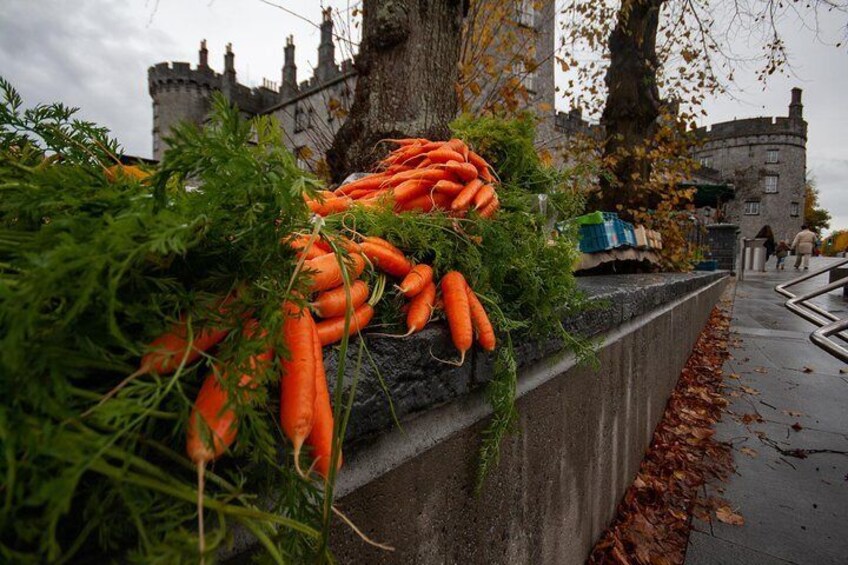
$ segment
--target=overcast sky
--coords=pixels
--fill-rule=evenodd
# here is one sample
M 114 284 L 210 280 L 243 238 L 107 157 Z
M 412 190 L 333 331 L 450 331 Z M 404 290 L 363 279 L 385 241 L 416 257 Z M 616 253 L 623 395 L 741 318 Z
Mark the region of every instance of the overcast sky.
M 147 67 L 160 61 L 187 61 L 196 66 L 199 40 L 207 38 L 211 67 L 222 70 L 225 43 L 233 43 L 238 81 L 258 86 L 264 77 L 279 84 L 285 36 L 294 35 L 299 81 L 308 78 L 317 59 L 318 29 L 313 25 L 321 20 L 321 2 L 307 0 L 0 0 L 0 74 L 13 83 L 28 104 L 57 101 L 81 108 L 83 117 L 108 126 L 130 154 L 150 157 L 152 150 L 152 109 L 147 87 Z M 782 31 L 794 63 L 793 76 L 772 78 L 765 89 L 755 81 L 753 69 L 739 71 L 733 96 L 709 101 L 707 123 L 747 117 L 786 115 L 792 86 L 804 88 L 804 114 L 809 124 L 808 165 L 821 191 L 823 204 L 834 216 L 833 228 L 848 228 L 848 56 L 845 43 L 840 49 L 819 42 L 796 22 L 787 22 Z M 837 38 L 842 18 L 823 18 L 821 22 L 823 38 Z M 338 10 L 344 20 L 360 2 L 326 1 L 322 3 Z M 337 47 L 337 61 L 349 55 L 349 49 Z M 302 19 L 271 5 L 276 4 L 297 13 Z M 744 37 L 735 39 L 743 47 L 751 40 Z

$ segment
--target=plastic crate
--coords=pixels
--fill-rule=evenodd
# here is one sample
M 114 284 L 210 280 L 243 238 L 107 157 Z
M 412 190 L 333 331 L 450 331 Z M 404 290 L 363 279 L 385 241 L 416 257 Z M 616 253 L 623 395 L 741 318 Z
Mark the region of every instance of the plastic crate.
M 637 245 L 635 231 L 633 225 L 628 222 L 623 221 L 617 218 L 613 223 L 618 236 L 619 244 L 622 246 L 628 246 L 636 247 Z
M 585 224 L 580 226 L 580 251 L 584 253 L 593 253 L 612 249 L 620 246 L 620 242 L 618 234 L 612 222 L 605 222 L 601 224 Z
M 718 268 L 718 264 L 717 260 L 705 260 L 700 262 L 695 265 L 695 271 L 716 271 Z

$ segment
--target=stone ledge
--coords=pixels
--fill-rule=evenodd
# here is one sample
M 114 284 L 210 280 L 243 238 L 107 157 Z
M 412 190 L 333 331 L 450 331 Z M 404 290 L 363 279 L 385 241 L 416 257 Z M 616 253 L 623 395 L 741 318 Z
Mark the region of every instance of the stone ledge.
M 491 379 L 493 357 L 474 347 L 461 368 L 441 363 L 433 358 L 449 359 L 456 356 L 445 323 L 432 324 L 420 333 L 403 340 L 373 337 L 368 338 L 369 355 L 364 355 L 355 401 L 347 428 L 346 450 L 355 451 L 395 425 L 387 395 L 391 395 L 396 417 L 402 422 L 422 412 L 445 404 L 481 388 Z M 642 275 L 616 275 L 578 278 L 578 286 L 597 307 L 566 320 L 566 329 L 573 334 L 592 338 L 697 290 L 705 287 L 725 276 L 726 272 L 667 273 Z M 520 370 L 563 351 L 563 344 L 556 338 L 545 342 L 516 344 Z M 339 360 L 334 349 L 325 360 L 327 373 L 333 385 Z M 359 349 L 357 340 L 352 340 L 348 354 L 348 367 L 355 367 Z

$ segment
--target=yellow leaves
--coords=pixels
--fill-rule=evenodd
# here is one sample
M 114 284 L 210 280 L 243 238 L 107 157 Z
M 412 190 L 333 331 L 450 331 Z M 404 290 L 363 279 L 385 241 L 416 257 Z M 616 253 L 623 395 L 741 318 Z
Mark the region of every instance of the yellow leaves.
M 715 513 L 718 520 L 727 524 L 741 526 L 745 524 L 744 518 L 740 515 L 736 513 L 728 506 L 725 505 L 718 508 Z

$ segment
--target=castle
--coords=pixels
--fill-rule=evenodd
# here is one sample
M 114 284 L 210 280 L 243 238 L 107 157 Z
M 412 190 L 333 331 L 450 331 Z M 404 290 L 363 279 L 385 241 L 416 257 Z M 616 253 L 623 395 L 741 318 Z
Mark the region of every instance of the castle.
M 694 152 L 703 169 L 698 173 L 703 182 L 725 183 L 731 190 L 733 198 L 719 205 L 725 221 L 739 225 L 743 237 L 754 238 L 764 225 L 770 225 L 776 239 L 792 239 L 803 223 L 804 191 L 806 180 L 806 155 L 807 123 L 803 118 L 802 89 L 793 88 L 787 117 L 761 117 L 723 122 L 696 131 L 704 143 Z
M 350 58 L 336 64 L 332 12 L 324 10 L 321 24 L 317 66 L 309 79 L 298 82 L 294 37 L 286 38 L 280 84 L 265 80 L 261 87 L 251 88 L 239 83 L 236 76 L 232 45 L 226 45 L 223 74 L 216 72 L 209 65 L 206 41 L 201 42 L 197 67 L 193 68 L 187 62 L 160 63 L 148 68 L 149 92 L 153 102 L 153 159 L 160 159 L 166 148 L 164 139 L 175 124 L 185 121 L 201 124 L 208 114 L 212 93 L 220 92 L 247 116 L 272 115 L 281 123 L 287 145 L 295 154 L 304 168 L 310 168 L 327 149 L 350 108 L 356 83 L 356 71 Z M 519 54 L 495 54 L 505 72 L 500 80 L 519 80 L 530 95 L 525 103 L 528 108 L 546 108 L 538 111 L 537 141 L 540 145 L 551 147 L 563 136 L 563 125 L 572 127 L 575 116 L 554 112 L 555 1 L 524 0 L 516 3 L 513 27 L 526 39 Z M 528 67 L 525 62 L 529 53 L 535 54 L 536 63 Z M 484 89 L 477 97 L 485 100 L 489 91 Z
M 213 92 L 220 92 L 247 116 L 273 115 L 281 124 L 286 144 L 298 158 L 301 168 L 312 169 L 329 147 L 352 103 L 357 73 L 350 58 L 336 64 L 332 13 L 325 9 L 321 23 L 317 65 L 309 79 L 298 82 L 293 36 L 286 38 L 280 85 L 266 80 L 261 87 L 251 88 L 237 82 L 232 45 L 226 47 L 223 73 L 217 73 L 209 65 L 206 41 L 201 42 L 197 67 L 184 62 L 160 63 L 148 69 L 149 92 L 153 102 L 153 157 L 160 160 L 166 148 L 164 139 L 175 124 L 186 121 L 202 124 L 208 113 Z M 754 237 L 763 225 L 770 225 L 777 239 L 791 238 L 801 226 L 804 206 L 807 125 L 803 118 L 800 88 L 793 90 L 788 117 L 743 119 L 715 124 L 697 131 L 704 143 L 694 152 L 703 167 L 691 184 L 699 187 L 720 186 L 734 196 L 726 202 L 713 202 L 706 215 L 713 221 L 720 211 L 724 221 L 739 224 L 743 237 Z M 516 2 L 515 31 L 527 37 L 522 53 L 507 54 L 492 52 L 505 80 L 519 80 L 530 95 L 525 104 L 537 113 L 537 146 L 553 150 L 574 134 L 601 136 L 603 130 L 584 121 L 578 108 L 567 113 L 553 111 L 555 98 L 554 65 L 556 12 L 553 0 Z M 537 61 L 529 68 L 521 60 L 532 53 Z M 477 97 L 486 100 L 494 85 L 489 85 Z M 471 108 L 478 109 L 472 99 Z

